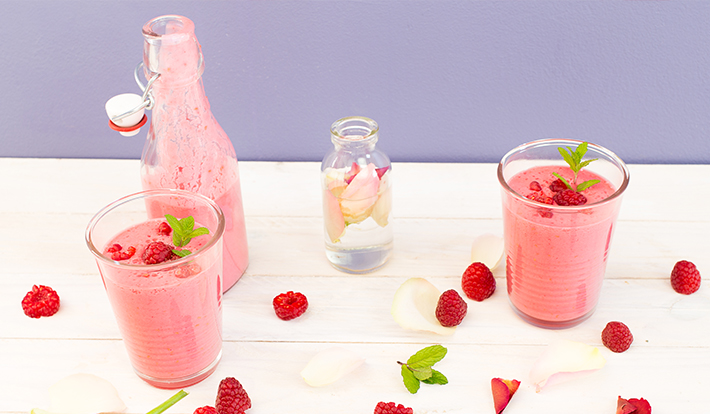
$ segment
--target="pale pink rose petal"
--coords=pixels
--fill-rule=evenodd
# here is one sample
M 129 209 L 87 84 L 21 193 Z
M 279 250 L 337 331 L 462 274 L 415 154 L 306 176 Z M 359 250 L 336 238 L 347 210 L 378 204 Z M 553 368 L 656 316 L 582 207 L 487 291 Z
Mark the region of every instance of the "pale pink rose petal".
M 530 375 L 531 382 L 536 385 L 536 391 L 539 392 L 547 385 L 554 383 L 570 380 L 596 370 L 600 369 L 604 366 L 606 361 L 600 352 L 598 348 L 587 345 L 583 343 L 566 340 L 559 340 L 549 345 L 533 366 Z
M 372 211 L 371 216 L 380 227 L 385 227 L 389 222 L 389 218 L 392 207 L 392 197 L 389 185 L 389 176 L 384 176 L 380 181 L 380 185 L 378 191 L 378 198 Z
M 370 163 L 357 174 L 340 196 L 340 204 L 343 215 L 347 223 L 358 223 L 368 218 L 377 199 L 377 193 L 379 186 L 379 179 L 375 171 L 374 164 Z
M 326 231 L 331 242 L 336 243 L 342 237 L 345 230 L 345 221 L 338 200 L 329 189 L 325 189 L 323 193 L 324 212 L 324 223 Z

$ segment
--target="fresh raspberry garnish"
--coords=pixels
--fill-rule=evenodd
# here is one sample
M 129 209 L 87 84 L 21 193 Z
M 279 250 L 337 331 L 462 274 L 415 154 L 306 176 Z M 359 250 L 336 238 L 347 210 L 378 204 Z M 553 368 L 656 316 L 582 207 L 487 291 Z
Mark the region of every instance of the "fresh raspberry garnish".
M 194 414 L 217 414 L 217 410 L 214 407 L 210 406 L 204 406 L 196 409 L 193 413 Z
M 621 322 L 612 321 L 614 322 L 609 322 L 603 330 L 601 335 L 603 344 L 609 349 L 614 352 L 617 353 L 623 352 L 629 349 L 633 340 L 633 336 L 627 326 Z
M 405 406 L 401 404 L 397 404 L 393 402 L 389 402 L 387 403 L 383 402 L 379 402 L 375 407 L 374 414 L 413 414 L 413 409 Z
M 50 287 L 41 285 L 34 285 L 31 291 L 26 294 L 22 301 L 22 308 L 25 314 L 32 318 L 39 318 L 43 316 L 47 317 L 53 315 L 59 310 L 60 304 L 59 294 Z
M 529 185 L 529 189 L 537 192 L 542 191 L 542 188 L 538 181 L 531 181 Z
M 674 265 L 671 274 L 671 285 L 676 292 L 687 295 L 695 292 L 699 289 L 701 282 L 701 276 L 695 265 L 691 262 L 685 260 L 681 260 Z
M 486 265 L 479 262 L 474 262 L 464 272 L 462 276 L 462 288 L 467 297 L 473 300 L 480 302 L 489 297 L 494 293 L 496 286 L 496 282 L 492 273 Z
M 306 310 L 308 306 L 308 302 L 306 296 L 299 292 L 287 291 L 289 292 L 277 295 L 273 300 L 273 305 L 276 315 L 283 320 L 290 320 L 301 316 Z
M 249 397 L 239 381 L 232 377 L 227 377 L 220 382 L 216 399 L 215 406 L 216 412 L 219 414 L 241 414 L 251 407 L 251 402 Z
M 622 398 L 619 395 L 617 402 L 617 414 L 651 414 L 651 407 L 648 401 L 643 398 L 632 398 L 627 400 Z
M 158 233 L 166 236 L 171 234 L 172 230 L 172 229 L 168 223 L 166 222 L 161 222 L 158 228 Z
M 551 191 L 556 193 L 566 189 L 568 189 L 568 188 L 561 179 L 557 179 L 556 180 L 552 182 L 549 186 L 549 188 Z
M 120 247 L 119 251 L 115 251 L 111 256 L 112 260 L 114 260 L 118 261 L 130 259 L 136 252 L 136 248 L 132 246 L 128 247 L 125 252 L 121 251 Z M 117 246 L 121 246 L 117 244 L 112 245 Z
M 113 253 L 118 252 L 122 250 L 122 246 L 121 245 L 116 243 L 107 248 L 106 251 L 109 253 Z
M 566 189 L 556 193 L 553 197 L 554 202 L 561 206 L 571 206 L 582 205 L 586 204 L 587 200 L 585 196 L 578 192 L 570 189 Z
M 467 314 L 467 304 L 454 289 L 446 290 L 440 297 L 436 309 L 436 316 L 441 325 L 446 327 L 450 327 L 459 325 Z
M 545 204 L 552 205 L 553 203 L 553 198 L 550 197 L 541 192 L 537 193 L 532 193 L 525 197 L 531 200 L 539 202 Z
M 142 257 L 143 262 L 148 265 L 161 263 L 166 261 L 171 260 L 177 257 L 172 251 L 173 247 L 165 244 L 165 243 L 159 241 L 157 242 L 152 242 L 148 244 L 143 252 Z

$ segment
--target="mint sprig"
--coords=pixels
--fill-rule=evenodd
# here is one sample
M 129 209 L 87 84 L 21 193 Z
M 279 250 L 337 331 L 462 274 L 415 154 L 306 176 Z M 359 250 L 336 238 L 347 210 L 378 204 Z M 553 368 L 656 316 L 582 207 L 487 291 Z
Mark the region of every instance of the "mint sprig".
M 569 147 L 558 147 L 558 151 L 570 167 L 574 174 L 573 182 L 569 183 L 566 179 L 559 174 L 553 172 L 553 175 L 562 181 L 566 187 L 575 191 L 580 192 L 600 182 L 600 180 L 594 179 L 582 182 L 577 186 L 577 180 L 579 171 L 597 159 L 581 161 L 587 151 L 588 143 L 584 142 L 579 144 L 575 150 Z
M 166 214 L 165 217 L 168 223 L 173 230 L 173 236 L 172 234 L 173 244 L 177 247 L 183 247 L 187 245 L 192 238 L 202 235 L 209 234 L 209 230 L 205 227 L 194 229 L 195 221 L 193 217 L 189 216 L 182 219 L 178 219 L 170 214 Z M 180 257 L 184 257 L 192 253 L 190 250 L 184 249 L 173 249 L 172 252 Z
M 444 385 L 448 383 L 448 380 L 444 374 L 432 368 L 432 366 L 444 358 L 447 352 L 446 348 L 440 345 L 433 345 L 422 349 L 413 355 L 404 363 L 397 361 L 401 368 L 401 373 L 403 380 L 405 386 L 410 393 L 414 394 L 419 390 L 421 381 L 427 384 L 437 384 Z

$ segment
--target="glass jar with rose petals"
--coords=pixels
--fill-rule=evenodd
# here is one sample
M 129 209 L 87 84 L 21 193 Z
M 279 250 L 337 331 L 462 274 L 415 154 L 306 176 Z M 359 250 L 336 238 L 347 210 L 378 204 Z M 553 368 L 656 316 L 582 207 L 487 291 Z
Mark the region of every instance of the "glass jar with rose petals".
M 340 119 L 331 125 L 331 140 L 334 145 L 333 149 L 326 154 L 321 165 L 321 178 L 325 234 L 326 256 L 332 265 L 342 271 L 350 273 L 364 273 L 373 271 L 384 265 L 390 258 L 393 246 L 392 218 L 391 214 L 392 198 L 391 162 L 388 156 L 376 147 L 379 129 L 378 125 L 374 120 L 364 117 L 354 116 Z

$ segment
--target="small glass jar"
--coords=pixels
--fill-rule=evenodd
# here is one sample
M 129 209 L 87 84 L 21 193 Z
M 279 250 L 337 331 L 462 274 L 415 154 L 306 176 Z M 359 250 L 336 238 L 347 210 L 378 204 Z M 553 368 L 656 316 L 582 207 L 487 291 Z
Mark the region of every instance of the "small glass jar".
M 331 140 L 335 147 L 325 155 L 321 167 L 321 178 L 325 235 L 326 256 L 333 266 L 342 271 L 350 273 L 364 273 L 373 271 L 384 265 L 390 258 L 393 246 L 392 218 L 391 214 L 392 200 L 391 162 L 388 156 L 376 147 L 379 128 L 374 120 L 364 117 L 344 117 L 331 125 Z

